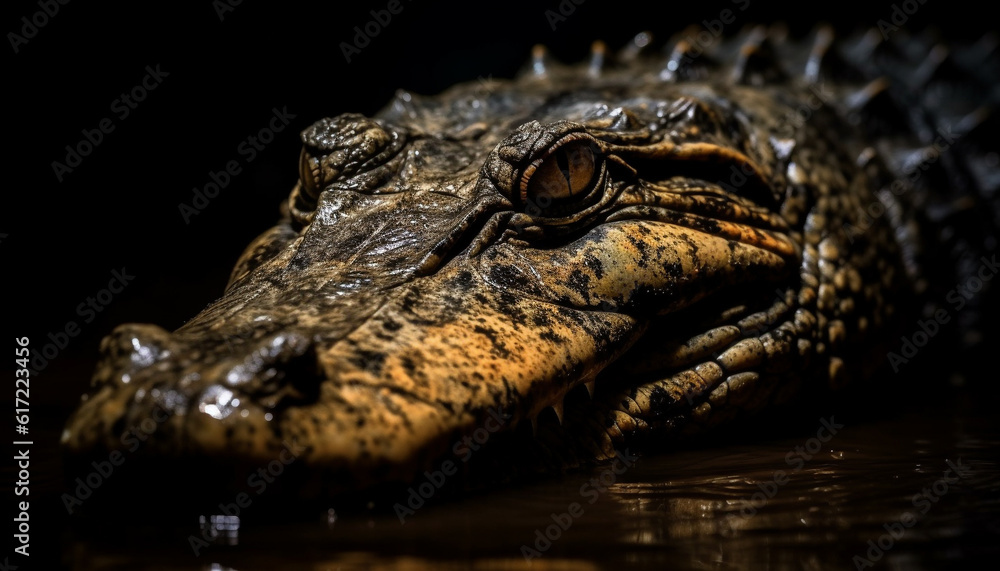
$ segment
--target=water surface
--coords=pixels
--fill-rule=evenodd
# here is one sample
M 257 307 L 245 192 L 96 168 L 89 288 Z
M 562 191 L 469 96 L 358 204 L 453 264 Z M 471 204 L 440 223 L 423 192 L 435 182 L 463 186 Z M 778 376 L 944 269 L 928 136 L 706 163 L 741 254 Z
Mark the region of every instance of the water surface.
M 960 392 L 898 412 L 818 415 L 812 427 L 799 421 L 780 437 L 772 429 L 759 438 L 728 444 L 722 439 L 667 453 L 641 457 L 618 475 L 607 466 L 457 498 L 436 498 L 404 517 L 403 524 L 386 501 L 367 510 L 338 510 L 337 505 L 318 506 L 313 516 L 293 521 L 258 521 L 231 532 L 231 539 L 206 546 L 190 540 L 198 524 L 164 529 L 155 524 L 155 514 L 140 514 L 137 520 L 97 531 L 75 532 L 67 536 L 67 565 L 73 569 L 123 570 L 128 569 L 299 569 L 322 570 L 387 569 L 808 569 L 947 569 L 1000 556 L 1000 469 L 996 460 L 1000 436 L 991 401 Z

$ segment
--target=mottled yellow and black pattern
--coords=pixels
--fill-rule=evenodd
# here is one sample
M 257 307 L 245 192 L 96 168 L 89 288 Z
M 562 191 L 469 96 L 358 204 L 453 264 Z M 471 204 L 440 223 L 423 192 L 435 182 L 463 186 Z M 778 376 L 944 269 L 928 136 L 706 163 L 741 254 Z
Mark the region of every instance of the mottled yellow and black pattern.
M 725 425 L 809 389 L 861 382 L 883 359 L 893 326 L 923 285 L 916 194 L 888 192 L 903 167 L 894 150 L 931 144 L 935 132 L 921 133 L 894 102 L 893 82 L 876 75 L 880 47 L 868 37 L 835 44 L 826 29 L 802 44 L 757 29 L 706 54 L 678 41 L 667 58 L 640 55 L 634 45 L 614 59 L 597 43 L 592 61 L 571 68 L 552 63 L 539 48 L 525 73 L 515 80 L 459 85 L 435 98 L 401 92 L 373 119 L 351 113 L 319 121 L 304 132 L 299 182 L 282 208 L 282 220 L 248 247 L 221 298 L 172 334 L 151 325 L 123 325 L 105 340 L 92 391 L 69 422 L 64 441 L 71 453 L 83 454 L 120 449 L 126 429 L 161 410 L 167 415 L 138 453 L 145 457 L 254 466 L 275 458 L 285 445 L 302 449 L 295 464 L 319 479 L 313 494 L 411 479 L 452 452 L 452 444 L 481 427 L 498 411 L 508 419 L 496 439 L 515 465 L 550 467 L 611 458 L 618 447 Z M 890 205 L 883 215 L 869 216 L 872 204 Z

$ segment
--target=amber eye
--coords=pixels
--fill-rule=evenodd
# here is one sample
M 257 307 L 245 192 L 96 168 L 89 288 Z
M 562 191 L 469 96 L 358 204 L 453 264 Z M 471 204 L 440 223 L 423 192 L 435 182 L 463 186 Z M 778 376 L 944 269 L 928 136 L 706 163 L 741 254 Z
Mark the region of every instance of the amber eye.
M 303 148 L 300 155 L 299 170 L 299 176 L 305 191 L 309 197 L 317 197 L 323 189 L 322 172 L 320 162 L 316 157 L 312 156 L 306 148 Z
M 537 203 L 543 207 L 550 202 L 585 196 L 592 187 L 599 170 L 593 145 L 590 141 L 580 140 L 564 144 L 530 166 L 525 173 L 527 184 L 522 187 L 522 201 Z

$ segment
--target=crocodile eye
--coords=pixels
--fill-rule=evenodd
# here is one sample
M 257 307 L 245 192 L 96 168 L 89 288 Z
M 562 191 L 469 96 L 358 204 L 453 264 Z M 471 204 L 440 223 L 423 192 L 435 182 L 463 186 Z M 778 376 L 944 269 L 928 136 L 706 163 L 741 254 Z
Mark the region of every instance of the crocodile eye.
M 557 147 L 530 165 L 525 171 L 521 188 L 521 200 L 529 204 L 538 204 L 544 208 L 550 202 L 581 198 L 588 195 L 599 175 L 597 156 L 592 142 L 588 140 L 572 140 Z
M 299 176 L 305 192 L 310 196 L 315 197 L 322 191 L 324 184 L 322 178 L 322 172 L 320 162 L 317 158 L 312 156 L 305 147 L 300 154 L 299 171 Z
M 348 180 L 381 167 L 396 156 L 406 142 L 406 132 L 358 114 L 343 114 L 333 118 L 321 119 L 301 133 L 303 147 L 299 162 L 299 184 L 294 188 L 287 204 L 293 219 L 302 225 L 310 223 L 321 193 L 331 184 Z M 372 177 L 357 183 L 355 189 L 362 191 L 368 190 L 365 184 L 378 185 L 382 179 Z

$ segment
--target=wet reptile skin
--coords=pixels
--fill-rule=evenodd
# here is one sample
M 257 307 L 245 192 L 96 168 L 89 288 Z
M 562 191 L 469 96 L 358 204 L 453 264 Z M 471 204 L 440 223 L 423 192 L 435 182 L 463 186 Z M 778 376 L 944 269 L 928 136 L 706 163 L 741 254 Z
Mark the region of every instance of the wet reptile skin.
M 610 459 L 616 450 L 727 425 L 802 393 L 866 382 L 918 316 L 918 299 L 934 287 L 923 270 L 930 251 L 922 222 L 929 207 L 993 193 L 996 175 L 980 167 L 992 152 L 977 141 L 988 93 L 972 85 L 995 85 L 995 48 L 972 43 L 938 58 L 929 38 L 881 43 L 875 33 L 834 42 L 827 29 L 795 41 L 756 28 L 703 54 L 698 46 L 672 40 L 665 55 L 642 55 L 643 35 L 614 57 L 597 43 L 591 61 L 570 67 L 551 62 L 540 48 L 517 80 L 464 83 L 432 98 L 402 92 L 372 119 L 352 113 L 318 121 L 304 132 L 299 182 L 282 208 L 282 220 L 247 247 L 222 297 L 172 334 L 153 325 L 122 325 L 104 340 L 92 390 L 69 421 L 62 441 L 71 455 L 103 455 L 118 449 L 153 462 L 205 462 L 217 466 L 261 466 L 294 449 L 295 464 L 311 483 L 300 491 L 315 495 L 412 479 L 456 454 L 454 445 L 484 426 L 492 432 L 476 461 L 518 470 L 559 467 Z M 127 431 L 152 417 L 156 430 L 135 452 L 127 447 Z M 954 68 L 974 79 L 951 89 Z M 918 154 L 938 143 L 938 155 Z M 961 278 L 959 269 L 940 282 Z

